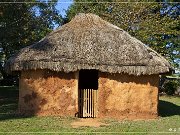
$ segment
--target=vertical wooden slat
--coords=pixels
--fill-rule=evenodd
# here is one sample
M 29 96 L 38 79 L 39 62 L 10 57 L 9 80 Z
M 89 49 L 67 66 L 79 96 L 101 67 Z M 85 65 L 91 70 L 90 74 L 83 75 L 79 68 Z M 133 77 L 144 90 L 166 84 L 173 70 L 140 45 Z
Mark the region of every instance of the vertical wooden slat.
M 97 109 L 98 103 L 98 90 L 96 90 L 96 118 L 98 114 L 98 107 Z
M 94 96 L 93 94 L 94 98 L 94 117 L 96 117 L 96 92 L 95 94 L 96 90 L 94 90 L 93 92 Z
M 88 89 L 88 117 L 90 117 L 90 89 Z
M 98 90 L 96 90 L 96 118 L 98 114 Z
M 90 88 L 89 91 L 88 95 L 89 97 L 88 96 L 89 100 L 89 107 L 88 114 L 89 112 L 89 117 L 91 117 L 90 112 L 90 99 L 91 101 L 90 94 Z
M 86 102 L 87 104 L 86 100 L 87 94 L 86 95 L 87 92 L 85 88 L 84 90 L 85 94 L 84 95 L 84 111 L 83 109 L 84 113 L 84 117 L 86 117 L 86 109 L 87 111 L 86 106 L 87 108 Z
M 92 89 L 90 89 L 90 94 L 89 92 L 90 97 L 89 95 L 90 99 L 90 117 L 92 117 L 92 113 L 91 115 L 92 111 L 91 108 L 92 110 L 92 105 L 91 101 L 92 99 L 91 95 Z
M 82 101 L 82 94 L 83 92 L 80 88 L 80 117 L 84 117 L 82 115 L 83 106 Z
M 86 101 L 87 105 L 86 108 L 87 106 L 86 111 L 86 117 L 88 117 L 88 89 L 86 89 L 87 91 L 86 99 L 87 103 Z
M 83 95 L 83 92 L 80 88 L 81 99 L 80 97 L 81 103 L 81 107 L 80 114 L 81 112 L 80 116 L 83 117 L 83 105 L 82 101 L 83 103 L 82 97 L 83 99 L 82 93 Z
M 94 90 L 92 90 L 92 115 L 94 118 Z
M 97 98 L 96 105 L 96 113 L 97 111 L 96 116 L 97 118 L 98 114 L 98 90 L 96 90 L 96 100 Z
M 82 117 L 84 117 L 84 93 L 85 93 L 83 89 L 82 88 L 83 93 L 82 91 Z
M 92 115 L 94 118 L 94 90 L 92 90 Z
M 87 108 L 88 114 L 88 118 L 89 116 L 89 88 L 88 91 L 88 110 Z
M 89 95 L 90 99 L 90 117 L 92 117 L 92 113 L 91 115 L 92 109 L 91 111 L 92 106 L 91 99 L 92 101 L 91 93 L 92 89 L 90 89 L 90 94 L 89 92 L 90 97 Z
M 83 97 L 84 93 L 84 92 L 81 88 L 81 117 L 83 117 L 83 111 L 84 99 L 84 95 Z
M 83 92 L 80 88 L 81 93 L 80 91 L 81 97 L 81 110 L 80 111 L 81 115 L 79 116 L 83 117 L 83 99 L 82 101 L 83 97 L 83 95 L 82 97 Z
M 87 100 L 88 98 L 87 110 L 87 117 L 89 117 L 89 90 L 88 88 L 87 98 L 88 96 Z
M 89 117 L 91 117 L 91 95 L 90 92 L 91 94 L 91 89 L 89 89 Z
M 79 96 L 78 95 L 79 100 L 78 104 L 79 108 L 79 114 L 78 114 L 80 118 L 81 116 L 81 93 L 80 92 L 82 91 L 78 90 Z
M 87 111 L 86 116 L 87 118 L 88 116 L 88 106 L 89 108 L 88 103 L 88 88 L 87 90 L 87 99 L 86 97 L 87 101 L 87 106 L 86 113 Z
M 93 88 L 91 91 L 91 115 L 93 118 L 93 95 L 92 97 Z
M 88 110 L 87 108 L 88 112 L 88 118 L 89 116 L 89 88 L 88 91 Z
M 86 93 L 85 99 L 86 98 L 85 111 L 85 117 L 87 117 L 87 89 L 85 89 Z
M 96 94 L 94 89 L 94 96 L 93 94 L 94 98 L 94 117 L 96 117 Z
M 94 112 L 93 105 L 94 107 L 93 102 L 93 90 L 91 91 L 92 103 L 92 117 L 94 117 L 93 110 Z
M 86 112 L 86 117 L 88 117 L 88 90 L 87 88 L 87 93 L 86 98 L 87 102 L 86 106 L 87 108 L 86 110 L 87 114 Z
M 89 89 L 89 116 L 92 117 L 91 114 L 91 89 Z
M 86 92 L 85 97 L 85 111 L 84 109 L 85 113 L 85 117 L 87 117 L 87 89 L 85 89 L 85 94 Z
M 89 117 L 91 117 L 90 112 L 91 114 L 90 108 L 91 104 L 90 103 L 91 98 L 90 95 L 90 90 L 92 89 L 89 89 Z
M 88 89 L 86 89 L 87 90 L 86 101 L 87 101 L 86 104 L 87 102 L 86 109 L 86 117 L 88 117 Z
M 81 116 L 81 92 L 82 91 L 78 90 L 79 95 L 78 99 L 79 98 L 78 104 L 79 106 L 79 114 L 78 114 L 80 118 Z
M 83 89 L 83 93 L 84 91 L 83 96 L 83 117 L 85 117 L 85 89 Z

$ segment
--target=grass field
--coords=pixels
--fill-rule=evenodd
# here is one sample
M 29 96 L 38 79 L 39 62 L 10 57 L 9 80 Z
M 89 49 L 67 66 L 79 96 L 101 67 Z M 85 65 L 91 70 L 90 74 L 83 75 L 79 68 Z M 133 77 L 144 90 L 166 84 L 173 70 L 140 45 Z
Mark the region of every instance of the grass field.
M 159 110 L 159 115 L 160 115 L 159 119 L 151 120 L 142 120 L 130 121 L 126 120 L 120 121 L 113 119 L 107 119 L 101 120 L 101 122 L 109 124 L 108 126 L 92 127 L 86 127 L 72 128 L 71 123 L 80 119 L 72 117 L 35 117 L 24 117 L 16 115 L 17 106 L 18 98 L 18 89 L 13 87 L 0 87 L 0 134 L 17 134 L 21 133 L 32 134 L 54 134 L 52 133 L 61 134 L 94 134 L 92 133 L 101 134 L 111 134 L 116 133 L 120 134 L 124 133 L 129 134 L 157 134 L 159 133 L 164 134 L 180 134 L 180 97 L 176 97 L 170 96 L 172 97 L 164 96 L 160 97 Z

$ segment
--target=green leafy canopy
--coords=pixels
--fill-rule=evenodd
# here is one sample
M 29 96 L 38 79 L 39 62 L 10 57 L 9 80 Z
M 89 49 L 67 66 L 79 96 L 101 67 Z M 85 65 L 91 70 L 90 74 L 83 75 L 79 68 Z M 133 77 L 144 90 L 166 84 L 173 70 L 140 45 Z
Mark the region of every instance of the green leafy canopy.
M 57 0 L 46 1 L 41 1 L 39 2 L 34 0 L 28 1 L 23 1 L 17 0 L 13 2 L 9 2 L 8 0 L 2 0 L 0 4 L 0 49 L 1 47 L 0 53 L 1 63 L 0 61 L 1 72 L 3 72 L 2 65 L 6 60 L 20 49 L 28 45 L 30 45 L 40 40 L 41 39 L 54 29 L 55 26 L 60 25 L 61 25 L 63 21 L 61 16 L 56 8 Z

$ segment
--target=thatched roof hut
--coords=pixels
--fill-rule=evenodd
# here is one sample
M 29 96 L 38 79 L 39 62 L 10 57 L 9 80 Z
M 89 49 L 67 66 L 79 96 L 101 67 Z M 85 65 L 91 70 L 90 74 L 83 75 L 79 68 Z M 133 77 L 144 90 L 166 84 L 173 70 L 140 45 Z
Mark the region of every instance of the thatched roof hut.
M 20 72 L 19 112 L 27 114 L 46 115 L 69 115 L 73 116 L 77 114 L 80 117 L 114 117 L 118 118 L 134 116 L 137 118 L 142 117 L 149 118 L 157 116 L 159 74 L 169 72 L 170 66 L 169 62 L 156 52 L 145 45 L 140 41 L 130 35 L 119 27 L 115 26 L 95 15 L 91 14 L 79 14 L 73 18 L 70 22 L 60 27 L 48 35 L 40 41 L 30 46 L 24 48 L 17 54 L 8 60 L 5 67 L 8 72 Z
M 52 32 L 40 41 L 34 44 L 23 49 L 15 56 L 10 59 L 9 60 L 6 65 L 7 72 L 25 70 L 48 69 L 55 71 L 74 72 L 81 69 L 95 69 L 103 72 L 116 73 L 126 73 L 135 75 L 156 74 L 161 73 L 168 72 L 170 67 L 169 63 L 161 56 L 156 52 L 151 49 L 135 38 L 131 36 L 126 32 L 118 27 L 111 24 L 97 16 L 92 14 L 79 14 L 72 19 L 68 24 L 66 24 Z

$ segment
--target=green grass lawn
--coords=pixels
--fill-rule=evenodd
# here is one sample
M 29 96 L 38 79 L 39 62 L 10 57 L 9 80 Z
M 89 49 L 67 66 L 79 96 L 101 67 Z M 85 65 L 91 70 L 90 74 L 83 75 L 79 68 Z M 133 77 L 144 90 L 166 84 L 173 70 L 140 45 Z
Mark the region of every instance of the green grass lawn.
M 54 133 L 59 134 L 91 134 L 96 133 L 103 134 L 122 133 L 141 134 L 139 133 L 146 134 L 153 134 L 151 133 L 157 134 L 157 132 L 164 134 L 166 133 L 169 134 L 171 133 L 176 134 L 180 134 L 180 97 L 176 97 L 170 96 L 172 97 L 164 96 L 160 97 L 159 110 L 160 115 L 159 119 L 151 120 L 142 120 L 130 121 L 126 120 L 120 121 L 113 119 L 105 119 L 100 121 L 109 124 L 108 126 L 92 127 L 86 127 L 72 128 L 71 123 L 79 120 L 78 118 L 68 117 L 30 117 L 24 117 L 16 115 L 17 106 L 18 98 L 18 89 L 14 87 L 0 87 L 0 134 L 19 134 L 19 132 L 23 133 L 32 134 L 50 134 Z

